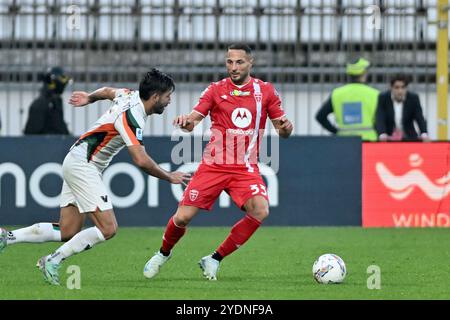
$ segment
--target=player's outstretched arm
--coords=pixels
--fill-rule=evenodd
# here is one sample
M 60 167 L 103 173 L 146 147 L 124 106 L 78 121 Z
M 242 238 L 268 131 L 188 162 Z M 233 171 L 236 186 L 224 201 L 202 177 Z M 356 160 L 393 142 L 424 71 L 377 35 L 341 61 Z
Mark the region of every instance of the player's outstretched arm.
M 116 88 L 106 87 L 101 88 L 89 93 L 82 91 L 74 91 L 71 96 L 69 100 L 70 104 L 76 107 L 81 107 L 100 100 L 106 100 L 104 99 L 113 100 L 116 96 L 116 92 L 121 89 Z
M 173 122 L 173 125 L 187 131 L 191 132 L 197 124 L 201 122 L 204 118 L 200 113 L 193 111 L 188 115 L 181 115 L 176 117 Z
M 149 156 L 145 150 L 144 146 L 138 145 L 128 146 L 128 149 L 134 163 L 141 169 L 148 174 L 155 177 L 166 180 L 174 184 L 183 184 L 187 187 L 187 183 L 190 179 L 190 174 L 182 172 L 168 172 L 163 169 Z
M 292 122 L 288 120 L 286 116 L 283 117 L 279 119 L 273 120 L 272 121 L 272 122 L 280 137 L 281 136 L 283 138 L 288 138 L 291 134 L 293 130 L 293 126 Z

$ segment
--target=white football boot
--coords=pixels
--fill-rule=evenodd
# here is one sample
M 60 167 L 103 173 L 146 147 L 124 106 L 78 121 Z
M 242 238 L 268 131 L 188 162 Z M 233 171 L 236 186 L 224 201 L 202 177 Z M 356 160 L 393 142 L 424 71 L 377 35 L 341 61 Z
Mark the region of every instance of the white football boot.
M 200 267 L 203 271 L 203 275 L 209 280 L 213 280 L 213 281 L 217 280 L 217 273 L 219 269 L 219 265 L 220 263 L 217 259 L 213 259 L 211 255 L 210 255 L 203 257 L 198 263 Z
M 53 285 L 60 285 L 59 276 L 59 270 L 61 266 L 61 264 L 54 263 L 54 262 L 49 259 L 49 256 L 44 256 L 38 260 L 38 266 L 42 273 L 45 281 Z
M 165 256 L 160 252 L 159 251 L 154 254 L 154 256 L 145 264 L 143 273 L 146 278 L 150 279 L 156 276 L 159 272 L 161 267 L 171 258 L 172 254 L 172 252 L 168 255 L 170 256 Z

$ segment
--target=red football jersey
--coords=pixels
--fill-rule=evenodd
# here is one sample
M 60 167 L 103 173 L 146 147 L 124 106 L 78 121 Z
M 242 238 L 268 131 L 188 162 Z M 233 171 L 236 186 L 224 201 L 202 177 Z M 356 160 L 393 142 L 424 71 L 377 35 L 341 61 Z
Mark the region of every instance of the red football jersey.
M 259 140 L 263 135 L 266 123 L 267 117 L 273 120 L 283 117 L 285 113 L 281 106 L 281 101 L 272 84 L 253 78 L 244 86 L 238 87 L 228 77 L 218 82 L 212 83 L 202 94 L 197 105 L 194 107 L 194 111 L 205 117 L 209 114 L 211 118 L 211 137 L 203 155 L 203 163 L 233 168 L 246 168 L 250 173 L 258 170 L 257 164 L 259 151 Z

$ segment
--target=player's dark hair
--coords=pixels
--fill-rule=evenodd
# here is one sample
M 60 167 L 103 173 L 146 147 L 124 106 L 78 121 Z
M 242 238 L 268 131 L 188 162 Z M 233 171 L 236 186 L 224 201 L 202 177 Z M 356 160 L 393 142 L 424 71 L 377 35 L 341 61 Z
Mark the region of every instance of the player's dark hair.
M 409 84 L 411 79 L 410 78 L 410 77 L 405 74 L 401 73 L 400 73 L 392 76 L 390 82 L 391 86 L 393 86 L 396 81 L 400 81 L 404 83 L 406 88 Z
M 252 51 L 250 47 L 246 44 L 242 43 L 234 43 L 236 44 L 231 44 L 228 48 L 228 50 L 243 50 L 245 51 L 247 55 L 252 55 Z
M 162 94 L 168 91 L 175 91 L 175 85 L 173 80 L 171 77 L 153 67 L 149 72 L 146 73 L 144 77 L 139 84 L 139 92 L 140 98 L 144 100 L 148 100 L 154 93 Z

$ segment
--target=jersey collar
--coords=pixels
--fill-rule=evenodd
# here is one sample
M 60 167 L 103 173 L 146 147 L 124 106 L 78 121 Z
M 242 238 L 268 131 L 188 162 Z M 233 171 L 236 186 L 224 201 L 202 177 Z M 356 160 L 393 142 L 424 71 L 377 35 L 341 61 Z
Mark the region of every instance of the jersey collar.
M 253 77 L 250 77 L 250 79 L 246 84 L 242 86 L 238 86 L 232 82 L 230 78 L 228 76 L 227 80 L 229 84 L 238 89 L 241 90 L 245 88 L 251 84 L 253 83 L 254 79 Z
M 144 105 L 139 95 L 138 94 L 137 101 L 138 99 L 138 103 L 141 107 L 141 110 L 144 116 L 146 117 L 148 116 L 145 109 Z

